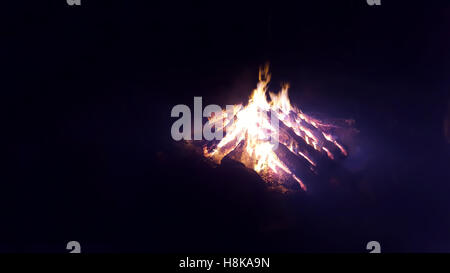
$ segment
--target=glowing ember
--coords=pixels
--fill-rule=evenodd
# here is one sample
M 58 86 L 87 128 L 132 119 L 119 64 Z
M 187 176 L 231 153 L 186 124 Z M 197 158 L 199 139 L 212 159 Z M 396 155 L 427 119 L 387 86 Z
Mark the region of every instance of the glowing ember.
M 265 181 L 270 182 L 293 179 L 298 182 L 301 188 L 306 191 L 306 187 L 302 180 L 294 173 L 294 169 L 289 167 L 287 163 L 277 151 L 280 145 L 285 147 L 294 155 L 304 159 L 305 164 L 313 171 L 316 166 L 316 161 L 310 156 L 311 151 L 326 154 L 330 159 L 334 159 L 337 152 L 347 157 L 347 152 L 343 146 L 339 144 L 330 132 L 334 126 L 320 121 L 307 115 L 291 104 L 288 95 L 288 85 L 284 85 L 278 95 L 269 91 L 270 101 L 266 98 L 267 87 L 270 80 L 270 75 L 267 66 L 259 71 L 259 81 L 246 106 L 234 105 L 232 111 L 223 111 L 222 116 L 214 116 L 209 119 L 209 123 L 213 123 L 220 119 L 224 120 L 224 136 L 220 141 L 204 146 L 203 151 L 205 156 L 212 159 L 219 164 L 223 158 L 233 152 L 232 158 L 241 162 L 246 166 L 255 170 Z M 280 126 L 274 126 L 272 114 L 278 119 Z

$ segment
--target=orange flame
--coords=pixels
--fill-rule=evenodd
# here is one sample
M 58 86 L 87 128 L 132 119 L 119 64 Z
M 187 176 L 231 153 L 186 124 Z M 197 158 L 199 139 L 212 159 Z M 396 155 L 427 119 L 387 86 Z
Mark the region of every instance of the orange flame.
M 293 179 L 298 182 L 301 188 L 306 191 L 306 187 L 302 180 L 287 166 L 276 152 L 277 145 L 270 140 L 278 135 L 278 144 L 282 145 L 288 149 L 292 154 L 305 159 L 306 164 L 309 164 L 312 170 L 317 165 L 306 149 L 300 147 L 300 143 L 296 139 L 303 139 L 304 143 L 319 153 L 324 153 L 331 159 L 335 158 L 330 146 L 336 147 L 344 156 L 348 155 L 347 151 L 329 132 L 333 125 L 324 123 L 307 115 L 291 104 L 288 95 L 289 84 L 284 85 L 278 94 L 269 92 L 270 101 L 266 99 L 267 87 L 270 80 L 269 68 L 267 64 L 259 73 L 259 81 L 246 106 L 238 105 L 233 106 L 232 111 L 223 111 L 223 116 L 212 116 L 208 122 L 213 122 L 218 119 L 224 119 L 224 129 L 225 136 L 216 144 L 203 148 L 204 155 L 220 164 L 221 160 L 233 151 L 237 151 L 239 155 L 233 157 L 248 167 L 253 169 L 267 182 L 284 179 Z M 288 129 L 283 129 L 273 126 L 267 112 L 275 114 L 277 119 Z M 292 130 L 297 137 L 292 137 L 286 130 Z

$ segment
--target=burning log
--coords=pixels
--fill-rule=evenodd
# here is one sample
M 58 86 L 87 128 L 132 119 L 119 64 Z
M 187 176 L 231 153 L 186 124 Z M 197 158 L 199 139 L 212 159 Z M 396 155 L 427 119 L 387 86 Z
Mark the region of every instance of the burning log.
M 232 111 L 223 112 L 222 117 L 215 116 L 210 118 L 210 122 L 219 119 L 225 119 L 223 128 L 224 138 L 206 143 L 203 147 L 203 155 L 219 164 L 224 157 L 228 156 L 242 163 L 247 167 L 256 171 L 267 183 L 283 183 L 283 181 L 296 181 L 302 190 L 308 190 L 303 180 L 315 171 L 318 162 L 325 157 L 331 160 L 347 156 L 348 152 L 333 134 L 333 130 L 338 126 L 312 117 L 304 113 L 299 109 L 291 105 L 288 95 L 288 85 L 284 85 L 278 94 L 269 92 L 270 101 L 267 100 L 267 86 L 271 79 L 267 65 L 264 69 L 260 69 L 258 86 L 252 93 L 247 106 L 235 105 Z M 277 123 L 272 123 L 275 118 Z

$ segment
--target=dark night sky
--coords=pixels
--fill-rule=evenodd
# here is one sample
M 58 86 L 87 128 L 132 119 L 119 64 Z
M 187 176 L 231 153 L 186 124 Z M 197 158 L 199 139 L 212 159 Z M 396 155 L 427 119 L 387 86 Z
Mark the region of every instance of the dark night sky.
M 449 114 L 450 94 L 450 3 L 435 1 L 383 1 L 380 7 L 368 6 L 364 0 L 340 1 L 259 1 L 245 4 L 240 1 L 186 1 L 163 3 L 148 1 L 116 1 L 82 0 L 81 7 L 69 7 L 62 1 L 13 1 L 2 8 L 0 57 L 3 69 L 1 83 L 6 157 L 0 189 L 2 217 L 0 252 L 64 252 L 67 241 L 78 240 L 85 252 L 249 252 L 364 252 L 367 241 L 379 240 L 384 251 L 450 251 L 449 182 L 450 146 L 444 135 L 444 118 Z M 179 103 L 193 106 L 193 96 L 202 96 L 205 104 L 233 104 L 246 101 L 256 83 L 258 67 L 269 60 L 273 77 L 271 88 L 276 90 L 281 82 L 290 82 L 292 102 L 308 113 L 321 113 L 330 117 L 355 119 L 358 131 L 350 157 L 329 169 L 316 182 L 323 186 L 315 192 L 286 195 L 270 192 L 256 175 L 229 161 L 213 169 L 199 157 L 182 148 L 170 138 L 171 108 Z M 330 176 L 339 176 L 339 186 L 327 185 Z

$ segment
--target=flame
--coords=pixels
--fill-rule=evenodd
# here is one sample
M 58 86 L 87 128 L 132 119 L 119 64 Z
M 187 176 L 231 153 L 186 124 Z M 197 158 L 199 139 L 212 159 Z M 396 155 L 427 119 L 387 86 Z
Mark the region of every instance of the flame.
M 288 95 L 289 84 L 285 84 L 277 95 L 269 91 L 269 102 L 266 95 L 271 76 L 267 65 L 259 70 L 259 81 L 246 106 L 234 105 L 230 111 L 223 111 L 222 116 L 218 115 L 209 118 L 209 122 L 215 122 L 219 119 L 223 119 L 224 136 L 218 143 L 203 146 L 203 155 L 219 164 L 224 157 L 235 151 L 234 159 L 239 161 L 249 168 L 253 169 L 267 182 L 278 180 L 292 179 L 297 182 L 302 190 L 306 192 L 307 188 L 304 183 L 295 173 L 294 169 L 288 166 L 277 153 L 278 144 L 285 147 L 296 156 L 303 159 L 312 171 L 318 165 L 311 155 L 312 150 L 326 155 L 331 159 L 335 159 L 333 149 L 345 156 L 349 155 L 346 150 L 333 136 L 330 132 L 334 125 L 325 123 L 307 115 L 291 104 Z M 272 125 L 268 112 L 279 120 L 280 127 Z M 278 139 L 278 143 L 271 140 Z M 307 146 L 312 147 L 307 150 Z

